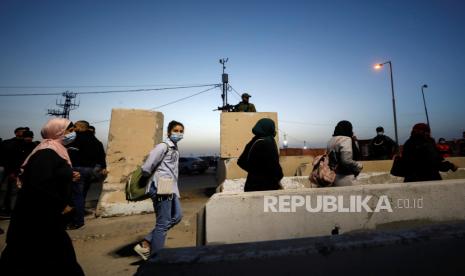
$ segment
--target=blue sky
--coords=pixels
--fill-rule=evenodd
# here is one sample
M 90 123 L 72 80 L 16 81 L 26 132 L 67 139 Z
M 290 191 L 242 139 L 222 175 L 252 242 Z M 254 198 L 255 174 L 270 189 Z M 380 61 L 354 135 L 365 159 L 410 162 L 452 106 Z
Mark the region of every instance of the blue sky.
M 302 147 L 304 139 L 312 147 L 324 146 L 338 121 L 345 119 L 353 123 L 356 135 L 361 139 L 372 138 L 378 125 L 384 126 L 387 134 L 394 138 L 389 71 L 387 67 L 379 71 L 372 69 L 375 63 L 392 60 L 400 143 L 406 140 L 413 124 L 426 121 L 420 87 L 424 83 L 429 86 L 425 92 L 434 137 L 458 138 L 464 130 L 465 76 L 465 2 L 458 0 L 419 1 L 132 1 L 40 1 L 2 0 L 0 4 L 0 94 L 72 91 L 76 92 L 125 89 L 120 87 L 89 87 L 94 86 L 135 86 L 126 89 L 159 87 L 176 84 L 207 84 L 221 82 L 219 58 L 228 57 L 227 70 L 230 76 L 230 83 L 239 93 L 248 92 L 258 111 L 278 111 L 281 141 L 285 132 L 291 147 Z M 211 111 L 221 104 L 220 90 L 216 89 L 159 110 L 165 114 L 165 123 L 175 118 L 186 124 L 186 135 L 181 147 L 183 155 L 217 153 L 219 149 L 219 113 Z M 92 122 L 110 119 L 111 108 L 152 108 L 203 90 L 204 88 L 185 89 L 131 94 L 79 95 L 80 107 L 71 113 L 71 120 L 83 119 Z M 46 110 L 54 107 L 57 96 L 34 97 L 0 97 L 0 138 L 11 138 L 15 127 L 26 125 L 31 127 L 38 139 L 40 128 L 47 119 Z M 109 122 L 95 124 L 99 138 L 106 142 Z M 230 95 L 231 103 L 237 103 L 239 99 L 233 91 Z M 12 86 L 37 88 L 6 88 Z M 58 88 L 39 88 L 43 86 Z

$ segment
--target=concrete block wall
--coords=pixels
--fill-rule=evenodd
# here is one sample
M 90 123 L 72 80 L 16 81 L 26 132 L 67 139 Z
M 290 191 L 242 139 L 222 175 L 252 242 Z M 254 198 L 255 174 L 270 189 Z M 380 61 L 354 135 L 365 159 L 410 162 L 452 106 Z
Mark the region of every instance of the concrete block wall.
M 235 158 L 239 157 L 246 145 L 253 137 L 252 129 L 259 120 L 263 118 L 267 118 L 271 119 L 275 122 L 276 130 L 278 129 L 278 121 L 276 112 L 222 112 L 220 119 L 220 158 Z M 279 146 L 279 135 L 276 135 L 276 142 Z
M 126 201 L 124 192 L 126 180 L 129 175 L 137 166 L 142 164 L 145 158 L 154 146 L 162 141 L 163 129 L 163 122 L 164 118 L 162 113 L 152 111 L 132 109 L 113 109 L 111 116 L 106 159 L 109 174 L 104 182 L 101 195 L 99 201 L 96 214 L 103 217 L 112 216 L 136 214 L 146 212 L 153 212 L 152 202 L 148 200 L 140 202 L 130 202 Z
M 308 176 L 312 169 L 313 156 L 280 156 L 280 163 L 283 170 L 284 176 Z M 219 160 L 217 175 L 218 179 L 218 183 L 222 183 L 227 179 L 232 179 L 245 178 L 248 174 L 237 165 L 237 158 L 230 158 Z M 362 161 L 364 168 L 362 173 L 383 172 L 389 172 L 392 166 L 392 160 L 382 160 L 378 161 Z M 461 166 L 465 158 L 448 158 L 461 167 L 465 167 L 465 166 Z
M 299 173 L 305 173 L 308 169 L 308 164 L 312 165 L 313 157 L 309 156 L 280 156 L 280 162 L 284 176 L 292 176 L 299 175 Z M 217 172 L 217 177 L 218 183 L 223 183 L 227 179 L 233 179 L 244 178 L 247 176 L 247 172 L 241 169 L 237 164 L 237 158 L 228 158 L 219 160 Z
M 207 203 L 205 208 L 204 239 L 205 244 L 224 244 L 309 237 L 330 235 L 335 228 L 339 226 L 339 234 L 361 231 L 382 229 L 405 228 L 415 226 L 454 221 L 465 221 L 465 179 L 410 183 L 365 185 L 344 187 L 256 192 L 233 194 L 214 194 Z M 293 212 L 264 212 L 264 196 L 309 196 L 313 201 L 319 196 L 342 196 L 347 207 L 350 196 L 372 197 L 368 204 L 374 210 L 380 197 L 387 197 L 392 209 L 392 213 L 385 210 L 378 212 L 367 212 L 363 210 L 359 212 L 308 212 L 304 207 L 298 208 Z M 317 203 L 312 202 L 313 208 Z M 421 198 L 421 209 L 419 204 Z

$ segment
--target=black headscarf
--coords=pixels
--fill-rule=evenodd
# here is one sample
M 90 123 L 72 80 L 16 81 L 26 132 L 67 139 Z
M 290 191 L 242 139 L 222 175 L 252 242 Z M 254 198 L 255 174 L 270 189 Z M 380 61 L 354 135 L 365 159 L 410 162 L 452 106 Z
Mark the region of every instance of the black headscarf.
M 261 118 L 256 124 L 253 128 L 252 131 L 254 135 L 260 138 L 271 138 L 273 141 L 276 134 L 275 124 L 274 121 L 268 118 Z
M 334 131 L 333 136 L 343 136 L 352 137 L 353 135 L 353 129 L 352 125 L 349 121 L 343 120 L 344 121 L 340 121 L 336 126 Z

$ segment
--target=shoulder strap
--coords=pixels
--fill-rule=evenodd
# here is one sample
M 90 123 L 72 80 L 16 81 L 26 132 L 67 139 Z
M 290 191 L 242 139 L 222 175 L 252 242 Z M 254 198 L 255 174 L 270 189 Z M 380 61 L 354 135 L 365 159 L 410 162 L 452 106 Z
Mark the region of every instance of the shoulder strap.
M 167 147 L 164 153 L 162 158 L 154 168 L 153 172 L 150 174 L 154 174 L 163 161 L 166 156 L 168 152 L 170 147 L 166 142 L 161 142 L 167 146 Z
M 265 139 L 257 139 L 252 145 L 250 149 L 249 150 L 248 154 L 247 161 L 248 162 L 250 158 L 250 155 L 255 144 L 259 141 L 263 141 Z

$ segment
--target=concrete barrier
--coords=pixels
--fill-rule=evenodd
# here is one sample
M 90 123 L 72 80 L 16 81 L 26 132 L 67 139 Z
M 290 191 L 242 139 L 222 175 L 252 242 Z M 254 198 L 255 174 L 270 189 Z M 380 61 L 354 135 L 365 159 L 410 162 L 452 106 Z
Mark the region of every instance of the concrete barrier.
M 205 209 L 205 244 L 224 244 L 298 238 L 330 235 L 334 231 L 342 234 L 351 232 L 378 229 L 405 228 L 414 225 L 419 225 L 443 222 L 465 220 L 465 179 L 410 183 L 365 185 L 345 187 L 270 191 L 233 194 L 214 194 L 207 203 Z M 328 198 L 336 198 L 339 208 L 349 208 L 348 212 L 340 209 L 339 212 L 308 212 L 305 206 L 299 207 L 294 210 L 290 210 L 290 201 L 302 197 L 307 200 L 312 208 L 316 208 L 319 198 L 324 209 L 325 203 L 329 202 Z M 274 212 L 273 208 L 268 208 L 265 213 L 265 202 L 271 203 L 273 197 L 278 201 L 277 205 L 271 205 L 278 208 L 281 203 L 281 211 L 287 212 Z M 360 202 L 369 198 L 367 205 L 372 211 L 366 210 Z M 381 208 L 376 212 L 376 206 Z M 388 204 L 391 210 L 386 209 Z
M 185 248 L 168 248 L 161 250 L 155 259 L 145 262 L 139 267 L 137 275 L 143 276 L 160 275 L 235 275 L 384 275 L 388 276 L 395 275 L 465 275 L 465 249 L 465 222 L 455 224 L 435 225 L 402 230 L 380 231 L 365 233 L 359 233 L 287 240 L 206 246 Z
M 109 173 L 103 185 L 102 192 L 97 206 L 96 215 L 106 217 L 111 216 L 137 214 L 147 212 L 153 212 L 153 206 L 151 200 L 136 202 L 128 202 L 125 198 L 125 183 L 129 175 L 137 166 L 142 164 L 144 159 L 153 147 L 162 140 L 163 128 L 163 114 L 159 112 L 131 109 L 113 109 L 111 117 L 106 159 Z
M 314 158 L 310 156 L 280 156 L 280 162 L 284 176 L 309 175 L 310 171 L 310 166 Z M 235 179 L 244 178 L 247 176 L 247 172 L 241 169 L 237 164 L 237 158 L 230 158 L 226 159 L 220 159 L 218 163 L 217 174 L 217 183 L 221 184 L 227 179 Z
M 231 192 L 239 192 L 243 191 L 243 183 L 247 176 L 247 172 L 241 169 L 237 164 L 237 158 L 220 160 L 217 172 L 217 183 L 219 183 L 217 191 L 222 192 L 226 191 Z M 395 183 L 403 182 L 403 178 L 393 176 L 389 173 L 392 166 L 392 160 L 381 160 L 377 161 L 362 161 L 364 168 L 353 185 L 372 184 Z M 311 172 L 313 156 L 280 156 L 280 162 L 285 177 L 302 176 L 309 176 Z M 465 179 L 465 157 L 452 157 L 446 159 L 463 169 L 456 172 L 451 172 L 441 173 L 442 179 Z M 283 183 L 282 188 L 297 188 L 300 186 L 291 184 L 294 180 L 290 179 L 290 185 Z M 310 183 L 304 183 L 301 187 L 310 187 Z M 295 178 L 300 182 L 302 180 Z
M 253 137 L 252 129 L 259 120 L 263 118 L 267 118 L 272 119 L 275 123 L 276 129 L 278 129 L 278 121 L 276 112 L 221 112 L 220 141 L 220 158 L 235 158 L 239 157 L 246 145 Z M 277 134 L 275 138 L 278 146 L 279 144 L 279 136 Z

